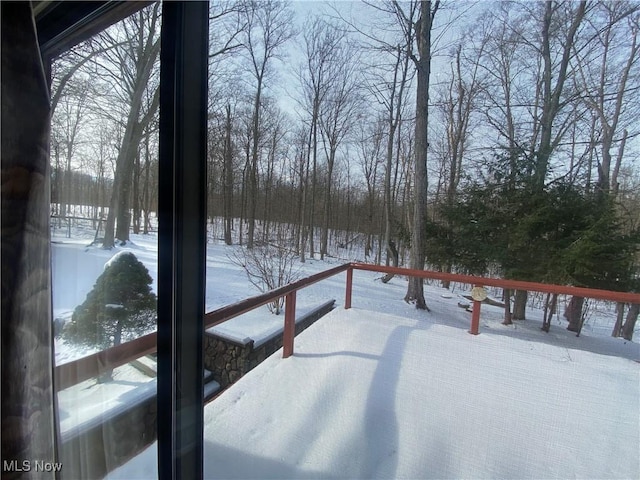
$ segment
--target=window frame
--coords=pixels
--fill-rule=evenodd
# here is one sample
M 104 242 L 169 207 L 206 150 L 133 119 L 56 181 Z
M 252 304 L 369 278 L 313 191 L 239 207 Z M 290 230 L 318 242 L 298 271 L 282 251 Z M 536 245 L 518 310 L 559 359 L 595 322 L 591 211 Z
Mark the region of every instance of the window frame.
M 158 475 L 161 480 L 180 478 L 203 478 L 203 422 L 204 412 L 203 389 L 203 351 L 206 269 L 206 212 L 208 45 L 208 1 L 182 2 L 165 0 L 162 4 L 160 96 L 159 210 L 158 265 L 158 334 L 157 338 L 158 366 L 157 375 Z M 45 71 L 51 72 L 51 63 L 57 55 L 154 2 L 100 1 L 96 2 L 38 2 L 33 9 Z

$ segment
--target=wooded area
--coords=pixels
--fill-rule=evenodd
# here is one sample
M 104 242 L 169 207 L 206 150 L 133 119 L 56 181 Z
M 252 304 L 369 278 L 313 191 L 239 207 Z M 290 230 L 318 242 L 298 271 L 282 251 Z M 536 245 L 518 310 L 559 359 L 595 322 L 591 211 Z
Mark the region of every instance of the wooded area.
M 462 2 L 390 0 L 307 5 L 276 0 L 228 0 L 211 3 L 209 89 L 209 128 L 208 217 L 224 219 L 224 242 L 247 245 L 276 244 L 296 253 L 300 260 L 329 254 L 329 245 L 360 242 L 371 262 L 524 280 L 628 291 L 639 290 L 640 188 L 640 125 L 639 4 L 631 1 Z M 88 216 L 105 219 L 104 249 L 129 240 L 129 233 L 148 233 L 157 208 L 158 115 L 161 9 L 155 3 L 64 54 L 52 66 L 52 215 L 73 215 L 70 205 L 84 205 Z M 505 292 L 505 323 L 525 317 L 526 292 Z M 630 338 L 639 312 L 622 306 L 614 334 Z M 583 314 L 582 298 L 574 298 L 567 310 L 569 328 L 579 333 Z M 406 300 L 426 309 L 421 279 L 410 279 Z M 557 299 L 547 299 L 551 311 Z

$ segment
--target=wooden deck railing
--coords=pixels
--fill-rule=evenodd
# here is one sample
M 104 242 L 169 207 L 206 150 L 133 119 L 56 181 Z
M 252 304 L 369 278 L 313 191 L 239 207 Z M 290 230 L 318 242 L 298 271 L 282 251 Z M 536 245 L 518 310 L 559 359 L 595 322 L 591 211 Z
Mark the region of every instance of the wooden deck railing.
M 511 280 L 472 276 L 431 271 L 413 270 L 397 267 L 389 267 L 359 263 L 347 263 L 305 278 L 273 290 L 215 310 L 205 315 L 205 329 L 214 326 L 280 298 L 285 297 L 284 333 L 283 338 L 283 357 L 286 358 L 293 354 L 296 295 L 297 291 L 325 279 L 346 271 L 345 309 L 351 308 L 352 298 L 353 270 L 371 271 L 439 280 L 446 280 L 476 286 L 487 286 L 547 293 L 573 295 L 589 298 L 634 304 L 640 303 L 640 294 Z M 134 340 L 56 367 L 55 372 L 56 391 L 59 391 L 91 378 L 96 377 L 106 371 L 125 364 L 142 356 L 156 351 L 156 332 Z M 478 330 L 481 302 L 474 301 L 470 333 L 477 334 Z
M 422 270 L 414 270 L 397 267 L 390 267 L 358 263 L 351 263 L 347 276 L 347 298 L 345 302 L 345 308 L 351 308 L 351 292 L 352 270 L 354 269 L 402 275 L 427 279 L 446 280 L 480 287 L 491 286 L 509 289 L 568 295 L 633 304 L 640 303 L 640 294 L 634 293 L 612 291 L 523 281 L 500 279 Z M 473 300 L 472 318 L 469 333 L 476 335 L 479 333 L 479 321 L 482 302 Z
M 154 332 L 122 344 L 55 367 L 55 389 L 59 391 L 70 387 L 88 379 L 96 377 L 109 370 L 130 362 L 142 356 L 155 352 L 157 343 L 157 333 Z M 301 289 L 349 269 L 350 264 L 344 264 L 339 266 L 299 280 L 273 290 L 212 311 L 205 315 L 205 328 L 209 328 L 285 296 L 285 332 L 283 342 L 285 346 L 285 356 L 289 357 L 293 353 L 289 346 L 293 344 L 293 333 L 295 326 L 295 306 L 296 292 Z

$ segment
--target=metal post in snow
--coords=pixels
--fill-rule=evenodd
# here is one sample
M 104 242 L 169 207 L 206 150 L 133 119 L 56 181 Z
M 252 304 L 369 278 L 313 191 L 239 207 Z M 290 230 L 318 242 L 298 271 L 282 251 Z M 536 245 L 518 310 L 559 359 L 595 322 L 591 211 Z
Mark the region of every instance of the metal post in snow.
M 283 336 L 283 358 L 287 358 L 294 354 L 295 321 L 296 297 L 296 291 L 293 291 L 285 296 L 285 322 Z
M 345 309 L 350 309 L 351 307 L 352 288 L 353 274 L 353 267 L 352 269 L 351 267 L 347 269 L 346 287 L 345 304 Z

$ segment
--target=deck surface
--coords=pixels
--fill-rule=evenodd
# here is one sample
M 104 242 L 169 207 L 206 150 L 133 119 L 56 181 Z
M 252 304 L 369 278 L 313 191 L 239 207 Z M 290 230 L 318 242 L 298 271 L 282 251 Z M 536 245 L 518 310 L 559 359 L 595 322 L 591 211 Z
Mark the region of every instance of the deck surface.
M 639 365 L 631 360 L 490 333 L 472 337 L 463 329 L 356 309 L 337 309 L 296 338 L 294 357 L 283 360 L 279 351 L 205 408 L 205 477 L 215 478 L 640 478 L 638 451 L 640 446 Z

